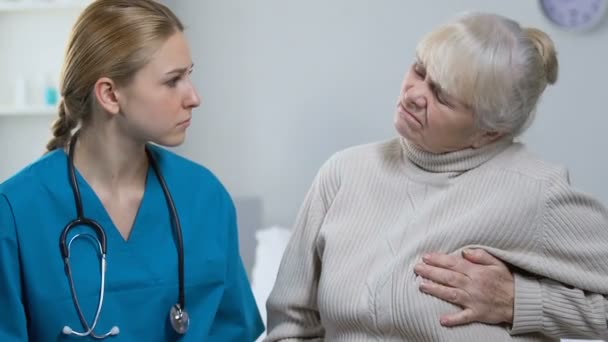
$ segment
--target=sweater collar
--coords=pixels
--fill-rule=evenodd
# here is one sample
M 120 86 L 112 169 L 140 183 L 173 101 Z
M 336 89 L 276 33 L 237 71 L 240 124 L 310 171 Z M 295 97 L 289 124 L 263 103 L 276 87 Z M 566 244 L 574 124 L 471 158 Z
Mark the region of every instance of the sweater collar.
M 464 172 L 475 168 L 489 160 L 512 144 L 513 140 L 509 137 L 497 141 L 479 148 L 468 148 L 452 152 L 437 154 L 424 151 L 409 142 L 404 138 L 400 139 L 405 156 L 413 163 L 426 171 L 439 173 L 444 172 Z

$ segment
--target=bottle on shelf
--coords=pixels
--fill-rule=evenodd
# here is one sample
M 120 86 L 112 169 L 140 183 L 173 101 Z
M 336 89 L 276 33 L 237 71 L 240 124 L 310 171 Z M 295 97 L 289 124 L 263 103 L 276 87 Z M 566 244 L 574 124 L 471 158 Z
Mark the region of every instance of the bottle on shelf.
M 59 98 L 58 86 L 55 78 L 51 74 L 47 74 L 46 78 L 46 82 L 44 92 L 44 100 L 45 98 L 44 104 L 47 106 L 57 106 Z

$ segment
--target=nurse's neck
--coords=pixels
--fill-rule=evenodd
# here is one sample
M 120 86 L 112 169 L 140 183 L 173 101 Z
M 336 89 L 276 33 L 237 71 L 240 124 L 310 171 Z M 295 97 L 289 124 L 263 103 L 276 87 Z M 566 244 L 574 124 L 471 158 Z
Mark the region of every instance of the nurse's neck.
M 77 141 L 74 153 L 74 162 L 75 166 L 88 183 L 98 190 L 112 194 L 124 193 L 124 190 L 134 190 L 138 193 L 144 191 L 148 165 L 148 161 L 145 151 L 145 142 L 139 142 L 121 133 L 115 125 L 96 125 L 86 126 L 82 128 Z

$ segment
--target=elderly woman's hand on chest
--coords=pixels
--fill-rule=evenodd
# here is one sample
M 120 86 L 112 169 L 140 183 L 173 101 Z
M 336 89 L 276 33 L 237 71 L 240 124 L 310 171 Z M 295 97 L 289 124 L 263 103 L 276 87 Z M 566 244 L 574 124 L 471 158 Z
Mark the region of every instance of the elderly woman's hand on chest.
M 505 263 L 481 249 L 471 249 L 462 251 L 462 256 L 437 253 L 430 253 L 423 256 L 422 262 L 416 265 L 415 272 L 423 278 L 419 289 L 425 293 L 459 306 L 463 309 L 454 313 L 446 313 L 440 318 L 440 323 L 445 326 L 453 326 L 477 322 L 492 324 L 513 323 L 514 291 L 514 278 L 512 273 Z

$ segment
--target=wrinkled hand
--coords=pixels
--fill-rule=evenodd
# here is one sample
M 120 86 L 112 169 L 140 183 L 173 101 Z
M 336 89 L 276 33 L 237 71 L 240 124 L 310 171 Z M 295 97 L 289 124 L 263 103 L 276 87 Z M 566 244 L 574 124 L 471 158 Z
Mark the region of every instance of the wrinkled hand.
M 463 250 L 462 256 L 433 253 L 423 256 L 423 262 L 416 265 L 414 270 L 420 277 L 424 278 L 420 286 L 420 291 L 464 308 L 456 313 L 443 315 L 440 319 L 440 323 L 445 326 L 453 326 L 467 324 L 473 322 L 479 322 L 491 324 L 512 323 L 513 319 L 514 291 L 514 279 L 511 272 L 504 263 L 487 252 L 480 249 Z

